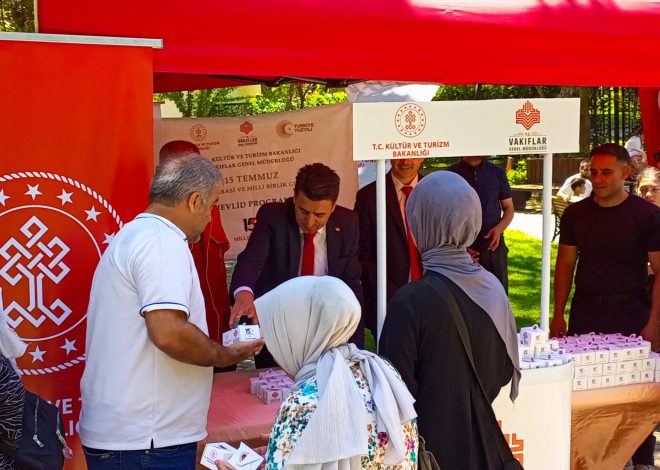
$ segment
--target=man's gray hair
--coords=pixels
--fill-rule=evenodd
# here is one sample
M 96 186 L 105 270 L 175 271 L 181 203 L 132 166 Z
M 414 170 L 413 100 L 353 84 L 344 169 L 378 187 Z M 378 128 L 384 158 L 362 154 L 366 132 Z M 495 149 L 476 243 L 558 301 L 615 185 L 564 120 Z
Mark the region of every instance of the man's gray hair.
M 194 192 L 200 193 L 205 204 L 213 189 L 221 180 L 220 172 L 207 158 L 194 154 L 186 155 L 178 155 L 167 160 L 157 167 L 151 186 L 149 197 L 149 203 L 158 203 L 172 207 L 178 204 Z

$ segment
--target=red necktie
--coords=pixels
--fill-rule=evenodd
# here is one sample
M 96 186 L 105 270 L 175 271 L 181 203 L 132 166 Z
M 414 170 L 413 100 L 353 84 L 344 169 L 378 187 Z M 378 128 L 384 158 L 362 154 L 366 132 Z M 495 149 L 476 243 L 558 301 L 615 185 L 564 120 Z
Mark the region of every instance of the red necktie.
M 314 238 L 317 232 L 311 233 L 303 233 L 304 238 L 301 271 L 300 276 L 308 275 L 314 275 L 314 258 L 315 254 L 314 243 Z
M 419 260 L 419 252 L 412 237 L 410 229 L 407 222 L 407 215 L 404 209 L 404 224 L 406 228 L 408 247 L 410 262 L 410 277 L 413 282 L 421 279 L 421 268 Z M 413 186 L 402 186 L 402 192 L 404 193 L 405 197 L 404 203 L 407 203 L 409 197 L 413 189 Z

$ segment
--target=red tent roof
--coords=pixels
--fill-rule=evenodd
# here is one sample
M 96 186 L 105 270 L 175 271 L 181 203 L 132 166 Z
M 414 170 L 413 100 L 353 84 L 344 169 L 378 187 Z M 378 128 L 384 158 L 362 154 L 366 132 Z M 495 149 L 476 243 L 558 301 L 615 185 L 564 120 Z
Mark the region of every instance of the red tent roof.
M 308 77 L 338 79 L 404 80 L 413 82 L 629 86 L 660 86 L 660 2 L 644 0 L 334 0 L 289 0 L 285 2 L 254 0 L 243 2 L 216 0 L 112 0 L 41 0 L 38 4 L 39 32 L 49 33 L 158 38 L 164 39 L 164 49 L 155 51 L 155 91 L 199 88 L 241 84 L 235 77 L 271 80 L 275 77 Z

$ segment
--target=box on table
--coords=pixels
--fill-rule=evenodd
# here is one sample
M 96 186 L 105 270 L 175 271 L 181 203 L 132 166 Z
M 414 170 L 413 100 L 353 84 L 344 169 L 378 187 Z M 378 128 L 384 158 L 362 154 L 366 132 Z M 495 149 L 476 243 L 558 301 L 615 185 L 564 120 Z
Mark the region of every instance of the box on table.
M 582 390 L 586 390 L 588 385 L 588 382 L 586 378 L 576 378 L 574 379 L 573 380 L 573 390 L 575 391 Z
M 603 369 L 602 373 L 604 376 L 607 375 L 616 375 L 617 371 L 617 363 L 611 362 L 607 362 L 609 363 L 602 364 Z
M 608 350 L 598 350 L 596 351 L 595 352 L 595 363 L 597 364 L 601 364 L 606 363 L 610 361 L 610 351 Z
M 654 382 L 654 371 L 649 370 L 645 370 L 645 371 L 640 372 L 640 383 L 647 383 Z
M 534 346 L 538 344 L 543 344 L 547 343 L 548 339 L 548 333 L 537 325 L 534 325 L 530 327 L 525 327 L 521 328 L 520 333 L 520 338 L 525 346 Z
M 603 375 L 603 365 L 601 364 L 595 364 L 588 366 L 588 371 L 589 377 L 599 377 Z
M 602 381 L 602 388 L 607 388 L 616 386 L 615 376 L 613 375 L 605 375 L 601 377 Z
M 586 380 L 588 380 L 587 385 L 587 389 L 592 389 L 601 388 L 602 386 L 602 379 L 599 375 L 598 377 L 590 377 Z
M 260 333 L 258 325 L 239 325 L 235 328 L 230 330 L 223 333 L 223 346 L 229 346 L 238 342 L 244 342 L 256 340 L 260 339 Z

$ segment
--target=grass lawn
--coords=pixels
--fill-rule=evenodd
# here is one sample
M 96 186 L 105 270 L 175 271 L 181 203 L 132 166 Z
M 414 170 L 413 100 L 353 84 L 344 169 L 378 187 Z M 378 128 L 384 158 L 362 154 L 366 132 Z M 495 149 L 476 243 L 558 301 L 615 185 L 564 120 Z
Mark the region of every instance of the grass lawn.
M 531 237 L 520 231 L 513 230 L 505 232 L 506 243 L 509 249 L 508 259 L 509 279 L 509 298 L 515 316 L 518 329 L 540 322 L 541 276 L 541 269 L 542 247 L 541 240 Z M 551 283 L 554 278 L 554 267 L 557 251 L 557 244 L 553 242 L 551 250 Z M 550 296 L 550 315 L 552 318 L 553 304 L 552 290 Z M 570 297 L 566 305 L 570 307 Z

